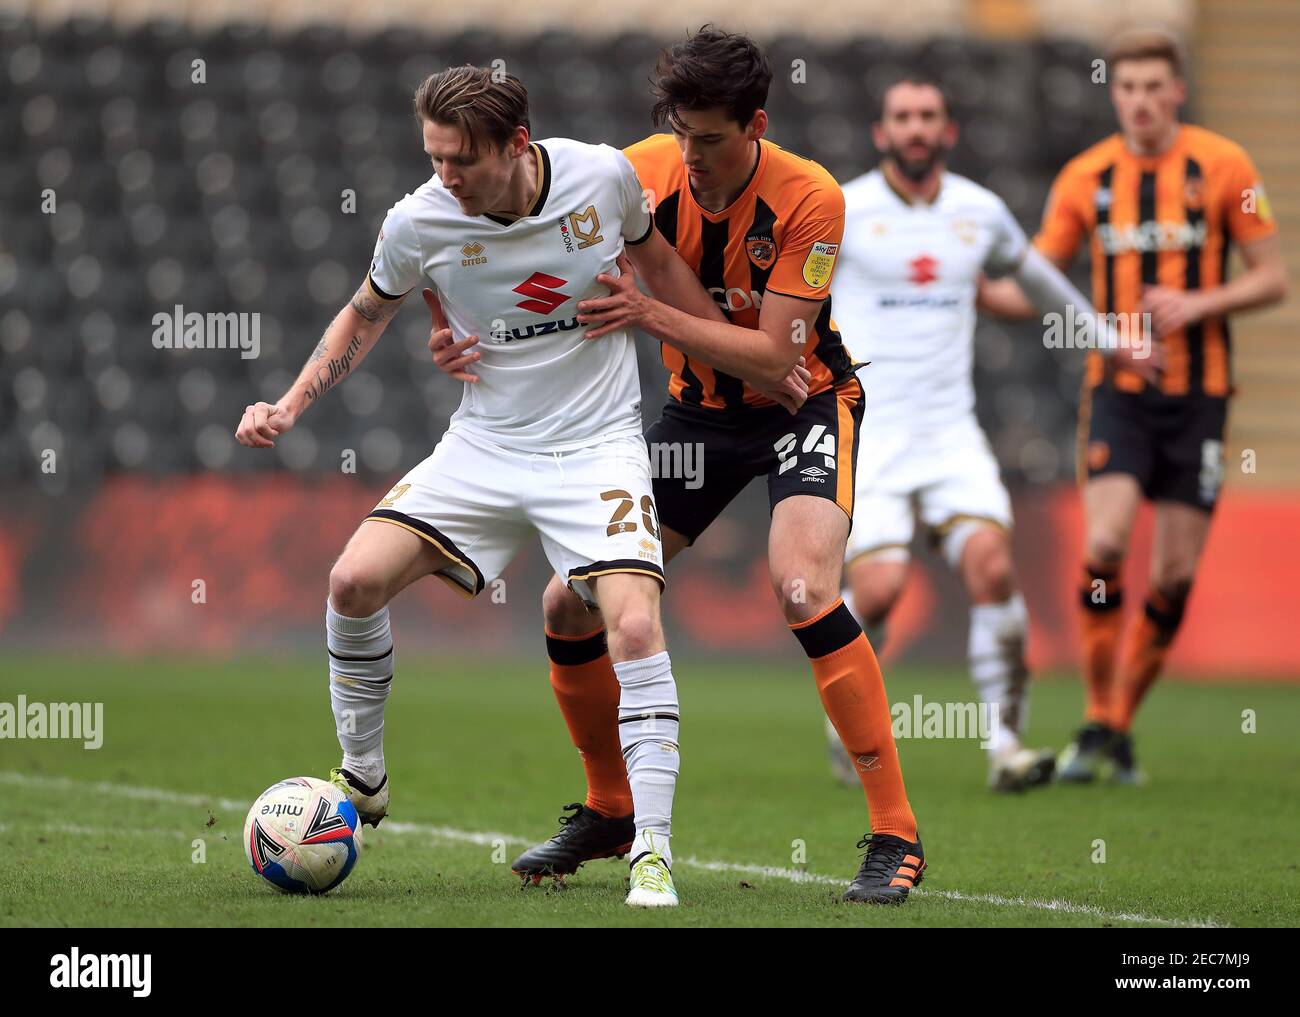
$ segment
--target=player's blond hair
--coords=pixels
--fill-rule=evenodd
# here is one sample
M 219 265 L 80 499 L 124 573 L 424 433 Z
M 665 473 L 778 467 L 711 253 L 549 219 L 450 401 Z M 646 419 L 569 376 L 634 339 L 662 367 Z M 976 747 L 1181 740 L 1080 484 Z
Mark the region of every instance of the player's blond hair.
M 501 151 L 520 125 L 530 131 L 528 93 L 517 77 L 480 67 L 465 65 L 445 69 L 426 78 L 415 91 L 414 110 L 418 120 L 461 127 L 468 141 L 470 158 L 476 157 L 481 145 Z

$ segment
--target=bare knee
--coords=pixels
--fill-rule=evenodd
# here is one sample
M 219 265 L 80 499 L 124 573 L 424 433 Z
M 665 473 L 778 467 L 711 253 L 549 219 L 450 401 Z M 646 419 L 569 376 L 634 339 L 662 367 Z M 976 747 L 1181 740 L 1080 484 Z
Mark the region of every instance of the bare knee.
M 831 605 L 839 596 L 838 576 L 833 579 L 825 575 L 784 573 L 772 575 L 773 588 L 787 621 L 791 624 L 811 619 Z
M 848 584 L 852 594 L 854 610 L 863 623 L 870 628 L 876 628 L 883 624 L 900 597 L 905 585 L 908 567 L 907 559 L 879 561 L 869 558 L 861 560 L 850 567 L 848 577 Z
M 962 554 L 962 575 L 969 594 L 974 603 L 1003 603 L 1015 593 L 1014 571 L 1010 551 L 1006 537 L 999 531 L 986 529 L 971 535 Z
M 1102 529 L 1087 534 L 1086 553 L 1088 562 L 1093 565 L 1107 567 L 1117 567 L 1123 562 L 1127 551 L 1126 542 L 1118 532 Z
M 627 606 L 608 622 L 607 638 L 612 659 L 617 662 L 643 659 L 662 651 L 664 642 L 658 613 L 647 605 Z
M 1151 585 L 1161 596 L 1170 601 L 1184 601 L 1189 597 L 1195 575 L 1191 568 L 1175 564 L 1158 569 L 1152 577 Z
M 1135 515 L 1142 496 L 1137 482 L 1132 476 L 1116 473 L 1093 479 L 1086 484 L 1083 493 L 1085 533 L 1085 552 L 1089 564 L 1109 569 L 1120 565 L 1126 555 Z
M 548 632 L 562 636 L 580 636 L 588 634 L 601 626 L 600 615 L 589 611 L 583 601 L 557 577 L 553 577 L 543 593 L 543 611 L 545 627 Z
M 364 564 L 345 555 L 334 566 L 330 574 L 330 599 L 335 611 L 346 617 L 366 617 L 380 610 L 388 602 L 388 585 L 385 579 Z

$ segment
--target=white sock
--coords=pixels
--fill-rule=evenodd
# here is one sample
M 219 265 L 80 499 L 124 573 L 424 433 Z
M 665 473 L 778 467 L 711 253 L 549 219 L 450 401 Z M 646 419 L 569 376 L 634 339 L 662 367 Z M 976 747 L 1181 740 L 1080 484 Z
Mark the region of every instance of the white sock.
M 382 782 L 386 771 L 382 742 L 384 708 L 390 691 L 394 665 L 394 656 L 389 614 L 387 606 L 369 617 L 353 618 L 338 614 L 327 601 L 326 621 L 330 671 L 330 694 L 338 738 L 343 751 L 342 766 L 372 789 Z
M 865 633 L 872 648 L 878 657 L 883 651 L 886 634 L 886 620 L 882 619 L 878 624 L 868 624 L 858 612 L 851 588 L 846 587 L 841 590 L 841 596 L 846 607 Z
M 979 690 L 981 698 L 998 717 L 999 721 L 988 748 L 993 755 L 1020 748 L 1019 736 L 1027 720 L 1029 675 L 1024 660 L 1027 625 L 1027 614 L 1023 598 L 1017 593 L 1003 603 L 972 605 L 968 647 L 971 676 Z
M 659 853 L 671 868 L 671 815 L 675 786 L 679 771 L 679 710 L 677 692 L 668 653 L 665 651 L 647 658 L 613 664 L 621 689 L 619 708 L 619 733 L 634 804 L 636 833 L 631 852 L 632 860 L 649 851 Z
M 850 613 L 860 626 L 862 625 L 862 619 L 857 611 L 852 589 L 846 586 L 841 591 L 841 598 Z

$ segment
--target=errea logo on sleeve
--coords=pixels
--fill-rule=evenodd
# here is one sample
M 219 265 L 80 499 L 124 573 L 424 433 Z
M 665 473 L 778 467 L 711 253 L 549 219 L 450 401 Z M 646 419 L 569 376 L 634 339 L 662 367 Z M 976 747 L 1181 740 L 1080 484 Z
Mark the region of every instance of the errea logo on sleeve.
M 130 988 L 133 996 L 139 998 L 148 997 L 151 992 L 151 954 L 82 954 L 77 947 L 72 947 L 69 954 L 55 954 L 51 959 L 50 985 L 55 988 Z

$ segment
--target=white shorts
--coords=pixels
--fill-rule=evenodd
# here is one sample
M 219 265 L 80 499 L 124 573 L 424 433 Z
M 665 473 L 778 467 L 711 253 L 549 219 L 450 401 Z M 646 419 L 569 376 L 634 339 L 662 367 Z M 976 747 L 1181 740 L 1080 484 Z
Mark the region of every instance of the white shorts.
M 991 524 L 1008 531 L 1012 524 L 1011 502 L 987 439 L 974 418 L 967 418 L 943 433 L 922 438 L 894 428 L 874 429 L 864 420 L 860 436 L 853 524 L 846 550 L 846 561 L 870 554 L 906 561 L 918 517 L 937 547 L 961 523 Z
M 641 573 L 664 583 L 661 545 L 647 449 L 642 436 L 618 437 L 584 449 L 561 453 L 532 453 L 509 450 L 483 440 L 478 434 L 448 431 L 430 456 L 407 474 L 366 518 L 402 526 L 436 546 L 453 563 L 435 574 L 469 597 L 477 595 L 505 569 L 523 542 L 536 532 L 551 566 L 589 606 L 596 606 L 589 580 L 608 573 Z

